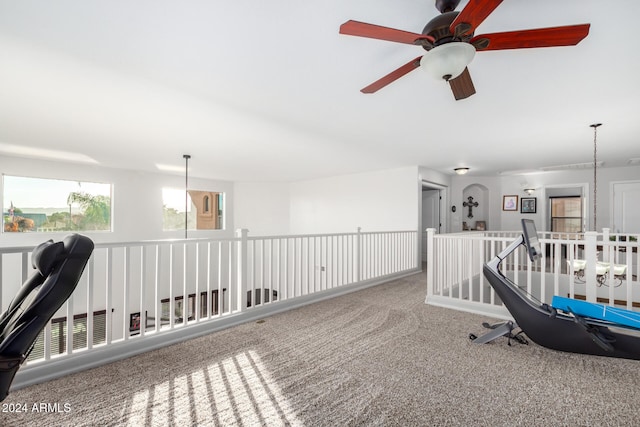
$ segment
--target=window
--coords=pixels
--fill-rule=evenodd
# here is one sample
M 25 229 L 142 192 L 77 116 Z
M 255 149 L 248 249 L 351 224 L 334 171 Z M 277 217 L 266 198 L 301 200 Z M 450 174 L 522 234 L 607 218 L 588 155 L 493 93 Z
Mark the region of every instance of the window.
M 203 213 L 210 213 L 210 197 L 207 195 L 205 195 L 203 199 Z
M 43 232 L 100 230 L 111 231 L 111 184 L 48 179 L 3 175 L 3 214 L 4 232 Z
M 163 188 L 162 192 L 163 196 L 163 230 L 185 230 L 185 219 L 189 230 L 216 230 L 223 229 L 224 202 L 224 193 L 210 191 L 192 190 L 188 190 L 185 196 L 185 189 Z
M 574 196 L 572 197 L 554 197 L 550 198 L 551 204 L 551 232 L 557 232 L 578 233 L 583 232 L 582 221 L 582 198 L 578 196 Z
M 66 352 L 67 333 L 67 318 L 65 317 L 51 319 L 51 355 L 55 356 Z M 74 350 L 87 348 L 87 314 L 73 315 L 73 336 L 72 341 Z M 106 311 L 103 310 L 94 312 L 93 323 L 93 345 L 98 345 L 106 342 Z M 29 361 L 36 360 L 44 358 L 44 331 L 41 331 L 36 340 L 33 348 L 27 359 Z

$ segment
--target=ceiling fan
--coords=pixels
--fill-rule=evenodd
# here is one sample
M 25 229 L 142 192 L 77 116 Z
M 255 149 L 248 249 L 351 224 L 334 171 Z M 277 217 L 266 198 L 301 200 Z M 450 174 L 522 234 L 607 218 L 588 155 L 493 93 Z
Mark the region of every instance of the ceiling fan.
M 364 93 L 374 93 L 420 66 L 434 76 L 448 81 L 456 100 L 464 99 L 476 93 L 467 67 L 477 51 L 498 50 L 576 45 L 588 35 L 590 24 L 584 24 L 484 34 L 475 36 L 474 31 L 496 8 L 503 0 L 470 0 L 460 12 L 453 11 L 461 0 L 435 0 L 436 8 L 442 13 L 426 24 L 421 34 L 350 20 L 340 26 L 340 34 L 371 38 L 421 46 L 428 52 L 412 60 L 361 90 Z

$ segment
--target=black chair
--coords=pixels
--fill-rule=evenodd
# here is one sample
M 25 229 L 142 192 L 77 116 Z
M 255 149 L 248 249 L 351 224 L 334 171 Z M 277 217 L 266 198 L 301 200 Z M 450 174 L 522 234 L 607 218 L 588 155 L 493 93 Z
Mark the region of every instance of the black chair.
M 39 245 L 32 251 L 32 264 L 35 271 L 23 284 L 5 312 L 0 317 L 0 401 L 5 399 L 18 369 L 28 356 L 38 336 L 56 312 L 74 291 L 94 248 L 92 240 L 82 235 L 74 234 L 66 237 L 63 241 L 57 242 L 50 240 Z

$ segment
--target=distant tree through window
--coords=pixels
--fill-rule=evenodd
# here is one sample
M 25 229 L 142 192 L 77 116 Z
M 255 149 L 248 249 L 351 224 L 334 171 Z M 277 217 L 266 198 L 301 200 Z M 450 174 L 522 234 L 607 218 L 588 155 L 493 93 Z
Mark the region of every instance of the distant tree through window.
M 58 232 L 99 230 L 104 231 L 111 231 L 111 184 L 3 175 L 3 232 Z

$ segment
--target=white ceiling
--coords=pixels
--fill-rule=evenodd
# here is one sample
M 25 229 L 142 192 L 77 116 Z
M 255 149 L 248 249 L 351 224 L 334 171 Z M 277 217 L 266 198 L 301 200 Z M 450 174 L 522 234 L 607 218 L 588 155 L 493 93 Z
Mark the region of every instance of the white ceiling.
M 104 166 L 153 170 L 159 165 L 183 167 L 185 152 L 192 156 L 190 166 L 194 176 L 243 181 L 291 181 L 419 164 L 449 174 L 455 166 L 467 166 L 477 175 L 593 161 L 593 122 L 605 123 L 598 131 L 598 158 L 605 166 L 626 165 L 629 158 L 640 158 L 640 82 L 640 52 L 636 41 L 640 3 L 636 0 L 605 1 L 599 0 L 505 0 L 479 27 L 476 34 L 591 22 L 590 36 L 574 47 L 479 52 L 469 67 L 477 93 L 466 100 L 455 101 L 447 84 L 416 70 L 373 95 L 364 95 L 358 90 L 425 52 L 420 47 L 338 34 L 340 24 L 352 19 L 419 33 L 426 23 L 438 14 L 432 0 L 327 0 L 311 2 L 292 0 L 121 0 L 109 1 L 57 0 L 0 0 L 0 151 L 11 152 L 26 148 L 44 148 L 85 155 Z

